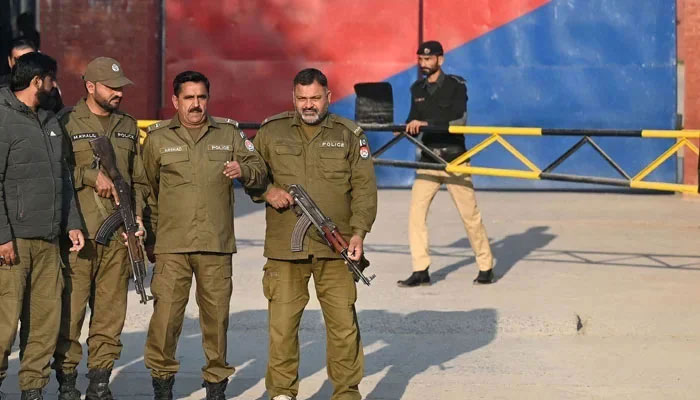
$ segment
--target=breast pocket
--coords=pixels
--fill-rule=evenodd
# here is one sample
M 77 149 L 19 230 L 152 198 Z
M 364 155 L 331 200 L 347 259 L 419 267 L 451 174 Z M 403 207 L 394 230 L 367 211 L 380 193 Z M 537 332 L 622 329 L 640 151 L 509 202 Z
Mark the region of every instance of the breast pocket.
M 86 167 L 91 166 L 94 160 L 94 155 L 91 148 L 89 143 L 89 139 L 81 139 L 72 142 L 72 148 L 74 155 L 75 163 L 77 167 Z
M 346 157 L 345 150 L 341 149 L 325 149 L 320 152 L 320 167 L 322 175 L 326 178 L 331 179 L 349 179 L 349 164 Z
M 223 174 L 224 167 L 226 162 L 232 160 L 232 152 L 223 150 L 208 150 L 209 167 L 207 172 L 208 176 L 208 181 L 214 183 L 229 183 L 231 180 Z
M 275 156 L 274 160 L 270 160 L 274 175 L 295 175 L 298 170 L 303 167 L 303 162 L 301 161 L 302 147 L 297 145 L 277 145 L 275 148 Z
M 117 145 L 114 146 L 117 159 L 118 159 L 119 167 L 123 169 L 126 173 L 130 175 L 131 171 L 133 171 L 133 163 L 136 152 L 135 143 L 133 140 L 127 139 L 117 139 L 113 142 Z
M 166 187 L 173 187 L 192 182 L 191 181 L 192 177 L 191 165 L 189 161 L 189 153 L 185 151 L 177 152 L 163 154 L 161 157 L 161 182 Z

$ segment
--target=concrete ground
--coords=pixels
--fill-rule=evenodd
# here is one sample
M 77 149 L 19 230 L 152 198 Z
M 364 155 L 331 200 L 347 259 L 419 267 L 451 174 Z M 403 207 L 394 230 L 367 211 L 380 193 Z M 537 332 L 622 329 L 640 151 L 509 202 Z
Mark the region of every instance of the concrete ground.
M 473 255 L 452 201 L 445 190 L 437 194 L 429 219 L 433 249 L 432 286 L 408 289 L 396 288 L 396 281 L 407 277 L 411 271 L 406 222 L 410 196 L 409 190 L 384 190 L 380 192 L 379 215 L 373 231 L 366 239 L 367 255 L 377 276 L 371 287 L 360 286 L 357 306 L 366 356 L 365 377 L 359 388 L 367 399 L 700 399 L 700 252 L 697 245 L 700 234 L 700 201 L 679 196 L 581 193 L 478 192 L 478 199 L 496 259 L 497 284 L 474 287 L 471 282 L 477 272 Z M 236 227 L 239 251 L 234 257 L 234 295 L 232 299 L 229 334 L 229 362 L 238 368 L 227 389 L 228 399 L 265 399 L 264 379 L 267 350 L 267 313 L 261 286 L 264 219 L 262 208 L 238 193 Z M 122 355 L 112 376 L 112 388 L 119 399 L 145 399 L 151 396 L 150 375 L 143 365 L 143 348 L 151 307 L 139 304 L 132 289 Z M 300 331 L 302 347 L 300 399 L 329 399 L 332 389 L 325 372 L 325 333 L 318 303 L 312 296 Z M 200 371 L 203 361 L 196 303 L 190 302 L 178 352 L 181 368 L 175 380 L 176 398 L 204 399 Z M 10 399 L 17 398 L 18 350 L 11 354 L 10 375 L 2 387 Z M 57 396 L 54 378 L 46 390 L 48 400 Z M 86 367 L 82 363 L 79 384 L 84 392 Z

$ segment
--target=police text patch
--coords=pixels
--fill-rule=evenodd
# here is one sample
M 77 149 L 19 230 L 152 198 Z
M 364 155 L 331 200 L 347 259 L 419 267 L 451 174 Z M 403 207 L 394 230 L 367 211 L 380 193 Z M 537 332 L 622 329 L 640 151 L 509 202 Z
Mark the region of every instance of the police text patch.
M 322 141 L 321 147 L 341 148 L 343 148 L 345 144 L 344 142 L 328 141 L 324 141 L 323 143 Z
M 181 152 L 186 150 L 186 147 L 184 146 L 172 146 L 170 147 L 160 148 L 160 154 L 170 153 L 175 152 Z
M 212 144 L 208 145 L 208 150 L 213 151 L 232 151 L 232 146 L 230 145 L 223 145 Z
M 71 140 L 74 141 L 89 139 L 95 139 L 98 137 L 97 133 L 79 133 L 81 134 L 76 134 L 72 136 L 71 135 Z
M 135 133 L 120 132 L 116 132 L 115 135 L 118 138 L 125 138 L 134 141 L 137 139 L 137 134 Z

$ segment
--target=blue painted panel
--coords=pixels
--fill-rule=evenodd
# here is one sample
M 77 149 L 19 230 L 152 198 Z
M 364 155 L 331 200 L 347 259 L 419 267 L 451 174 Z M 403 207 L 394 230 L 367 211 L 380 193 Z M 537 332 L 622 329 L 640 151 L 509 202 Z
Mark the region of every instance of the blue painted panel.
M 630 129 L 674 129 L 676 116 L 676 4 L 669 0 L 554 0 L 547 5 L 446 54 L 445 71 L 466 77 L 469 88 L 469 121 L 470 125 L 533 126 L 549 128 Z M 595 140 L 632 176 L 673 144 L 673 140 L 600 138 Z M 564 137 L 508 138 L 517 148 L 542 169 L 578 140 Z M 530 189 L 535 188 L 593 188 L 591 185 L 485 177 L 474 177 L 478 188 Z M 617 176 L 595 152 L 583 151 L 556 170 L 561 172 L 602 176 Z M 403 122 L 408 113 L 410 84 L 416 79 L 416 68 L 410 68 L 388 79 L 394 89 L 396 122 Z M 517 167 L 521 164 L 504 150 L 496 147 L 474 157 L 474 165 L 501 167 Z M 377 170 L 380 186 L 405 186 L 411 183 L 414 171 L 382 167 Z M 647 179 L 675 182 L 676 178 L 675 156 Z M 387 153 L 386 158 L 413 159 L 415 152 L 413 146 L 405 142 Z M 354 115 L 354 96 L 334 103 L 332 110 L 349 117 Z M 375 149 L 391 137 L 388 133 L 369 134 L 371 145 Z M 483 138 L 468 137 L 467 142 L 471 147 Z

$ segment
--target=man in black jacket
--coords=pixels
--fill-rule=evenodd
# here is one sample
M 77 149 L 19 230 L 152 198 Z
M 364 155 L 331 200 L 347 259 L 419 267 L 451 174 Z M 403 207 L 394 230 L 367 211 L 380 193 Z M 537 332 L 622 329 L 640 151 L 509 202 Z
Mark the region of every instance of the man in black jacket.
M 24 37 L 19 37 L 12 40 L 7 59 L 10 70 L 13 68 L 16 63 L 18 58 L 25 54 L 32 52 L 37 52 L 38 50 L 34 42 Z M 44 109 L 54 111 L 52 112 L 57 113 L 64 107 L 58 85 L 54 84 L 51 90 L 51 101 L 46 102 Z M 11 73 L 4 75 L 0 75 L 0 87 L 6 86 L 10 86 Z
M 426 224 L 429 207 L 440 186 L 444 183 L 456 205 L 475 255 L 479 271 L 475 283 L 491 283 L 493 279 L 492 263 L 493 259 L 488 239 L 477 204 L 470 175 L 456 174 L 436 170 L 418 169 L 412 190 L 412 196 L 409 220 L 409 238 L 413 269 L 412 275 L 405 280 L 398 281 L 399 287 L 412 287 L 431 284 L 428 269 L 430 263 L 428 234 Z M 467 89 L 465 80 L 458 76 L 445 74 L 441 67 L 444 61 L 444 52 L 441 44 L 436 41 L 429 41 L 420 45 L 417 52 L 420 71 L 426 77 L 414 83 L 411 88 L 412 101 L 406 128 L 407 134 L 416 135 L 420 133 L 420 127 L 429 125 L 434 126 L 465 125 L 467 114 Z M 464 136 L 451 134 L 446 131 L 441 133 L 424 133 L 422 139 L 424 144 L 446 161 L 450 162 L 466 151 Z M 432 158 L 422 153 L 421 162 L 435 162 Z
M 58 243 L 58 237 L 65 225 L 73 246 L 70 251 L 79 251 L 84 244 L 81 219 L 77 210 L 63 147 L 65 138 L 61 126 L 52 113 L 44 109 L 56 75 L 56 62 L 49 56 L 36 52 L 26 54 L 19 58 L 12 72 L 11 83 L 14 92 L 6 87 L 0 89 L 0 382 L 7 376 L 8 359 L 16 334 L 18 324 L 21 320 L 19 385 L 22 392 L 22 400 L 42 400 L 42 389 L 49 381 L 50 369 L 49 364 L 55 348 L 59 330 L 63 281 Z

